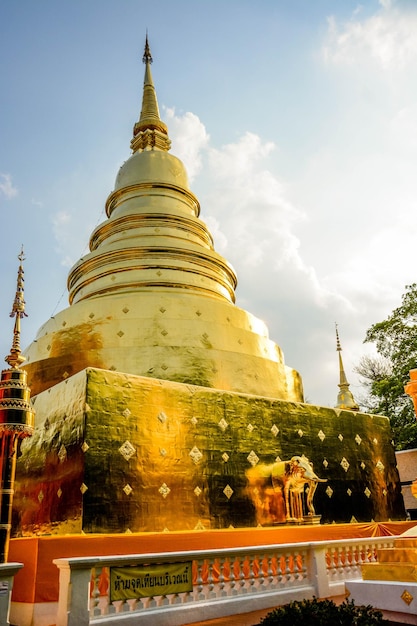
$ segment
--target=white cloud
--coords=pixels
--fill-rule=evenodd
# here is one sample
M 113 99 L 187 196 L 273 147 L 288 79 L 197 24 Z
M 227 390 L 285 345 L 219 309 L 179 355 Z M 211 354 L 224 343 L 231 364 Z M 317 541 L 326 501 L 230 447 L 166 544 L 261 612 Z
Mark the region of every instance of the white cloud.
M 4 195 L 6 198 L 10 199 L 16 196 L 18 192 L 17 188 L 13 186 L 11 175 L 7 173 L 6 174 L 0 173 L 0 193 Z
M 237 141 L 218 148 L 211 145 L 208 140 L 200 142 L 200 136 L 209 137 L 207 133 L 201 133 L 201 121 L 193 127 L 198 130 L 194 149 L 199 161 L 204 164 L 204 176 L 196 179 L 196 191 L 202 206 L 202 219 L 207 222 L 214 239 L 216 250 L 237 268 L 240 285 L 237 295 L 241 304 L 257 315 L 253 303 L 257 303 L 259 312 L 262 308 L 262 300 L 270 311 L 269 316 L 281 317 L 273 308 L 290 309 L 289 302 L 297 302 L 300 313 L 306 307 L 316 307 L 321 310 L 330 306 L 352 308 L 349 302 L 332 287 L 327 289 L 313 267 L 307 264 L 303 258 L 301 241 L 297 233 L 298 226 L 306 221 L 305 214 L 289 201 L 286 185 L 272 170 L 275 145 L 271 142 L 264 142 L 255 133 L 245 132 Z M 181 128 L 181 120 L 177 120 L 174 133 Z M 193 135 L 189 133 L 186 140 L 193 145 Z
M 172 153 L 179 157 L 183 161 L 186 166 L 189 179 L 191 182 L 200 171 L 202 166 L 201 151 L 205 149 L 209 142 L 209 137 L 204 126 L 195 114 L 188 112 L 181 116 L 175 115 L 175 108 L 167 108 L 165 114 L 173 143 Z
M 362 63 L 371 61 L 375 65 L 385 70 L 402 70 L 417 62 L 417 13 L 413 11 L 400 11 L 388 0 L 380 0 L 381 9 L 374 15 L 362 20 L 358 19 L 356 14 L 347 22 L 339 24 L 334 16 L 328 17 L 328 33 L 323 49 L 324 58 L 330 63 L 357 67 Z

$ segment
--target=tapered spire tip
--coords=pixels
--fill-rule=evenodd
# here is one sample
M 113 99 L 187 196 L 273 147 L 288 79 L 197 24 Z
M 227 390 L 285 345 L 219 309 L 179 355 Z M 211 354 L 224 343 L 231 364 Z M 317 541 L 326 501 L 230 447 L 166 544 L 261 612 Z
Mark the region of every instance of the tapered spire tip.
M 153 61 L 151 53 L 148 38 L 148 34 L 146 31 L 146 36 L 144 52 L 142 59 L 143 63 L 152 63 Z
M 146 33 L 145 47 L 142 59 L 145 64 L 145 72 L 142 101 L 142 107 L 139 119 L 134 126 L 131 147 L 134 152 L 148 150 L 155 150 L 168 151 L 171 145 L 166 124 L 160 118 L 158 103 L 150 66 L 153 61 L 149 45 L 148 34 Z
M 20 341 L 20 319 L 27 316 L 25 311 L 24 288 L 24 277 L 23 262 L 25 259 L 23 245 L 18 256 L 19 263 L 16 292 L 10 317 L 15 317 L 15 322 L 14 326 L 12 347 L 9 355 L 5 359 L 11 368 L 16 369 L 27 359 L 21 354 Z

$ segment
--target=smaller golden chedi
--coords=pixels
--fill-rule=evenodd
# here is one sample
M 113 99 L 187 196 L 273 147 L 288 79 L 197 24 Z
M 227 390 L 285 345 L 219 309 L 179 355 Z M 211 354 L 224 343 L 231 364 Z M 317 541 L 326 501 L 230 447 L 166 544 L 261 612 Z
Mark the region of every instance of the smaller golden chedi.
M 344 368 L 341 353 L 342 349 L 341 347 L 337 325 L 336 326 L 336 339 L 337 345 L 336 349 L 338 353 L 339 357 L 339 375 L 340 373 L 339 392 L 337 398 L 336 408 L 342 409 L 346 409 L 354 411 L 358 411 L 359 407 L 354 398 L 352 393 L 349 388 L 350 386 L 347 379 Z

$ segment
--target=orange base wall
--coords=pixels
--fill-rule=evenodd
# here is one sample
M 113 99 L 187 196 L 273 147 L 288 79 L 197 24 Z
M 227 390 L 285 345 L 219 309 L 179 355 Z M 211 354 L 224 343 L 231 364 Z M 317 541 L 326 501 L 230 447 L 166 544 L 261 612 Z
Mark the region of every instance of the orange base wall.
M 390 522 L 386 523 L 354 524 L 336 524 L 319 526 L 290 526 L 275 528 L 233 529 L 169 533 L 146 533 L 115 535 L 63 535 L 11 539 L 9 551 L 9 562 L 21 562 L 25 567 L 16 574 L 13 589 L 12 601 L 27 603 L 58 602 L 59 576 L 58 569 L 53 563 L 53 559 L 64 557 L 118 555 L 123 554 L 138 554 L 217 549 L 261 545 L 338 540 L 379 536 L 398 535 L 417 524 L 414 522 Z

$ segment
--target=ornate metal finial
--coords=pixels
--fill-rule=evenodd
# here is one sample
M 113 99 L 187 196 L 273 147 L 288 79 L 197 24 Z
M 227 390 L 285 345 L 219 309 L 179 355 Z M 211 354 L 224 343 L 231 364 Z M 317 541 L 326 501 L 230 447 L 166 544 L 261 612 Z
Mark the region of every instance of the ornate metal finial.
M 25 311 L 24 288 L 24 278 L 23 261 L 25 260 L 23 246 L 22 246 L 20 254 L 18 255 L 19 263 L 16 292 L 10 317 L 15 317 L 15 322 L 13 336 L 13 341 L 10 353 L 4 360 L 13 368 L 17 368 L 25 361 L 25 357 L 21 354 L 20 341 L 20 319 L 27 316 Z
M 338 330 L 338 326 L 336 322 L 335 321 L 336 339 L 337 345 L 336 350 L 340 352 L 342 350 L 339 337 Z
M 133 137 L 131 141 L 131 147 L 133 152 L 148 150 L 156 150 L 169 151 L 171 144 L 168 134 L 168 130 L 166 125 L 160 118 L 159 110 L 156 93 L 151 71 L 152 57 L 150 50 L 147 31 L 146 36 L 144 54 L 142 59 L 145 64 L 145 72 L 143 90 L 142 107 L 139 119 L 135 124 L 133 130 Z
M 153 61 L 148 41 L 148 34 L 146 30 L 146 36 L 145 45 L 144 54 L 142 59 L 143 63 L 152 63 Z

